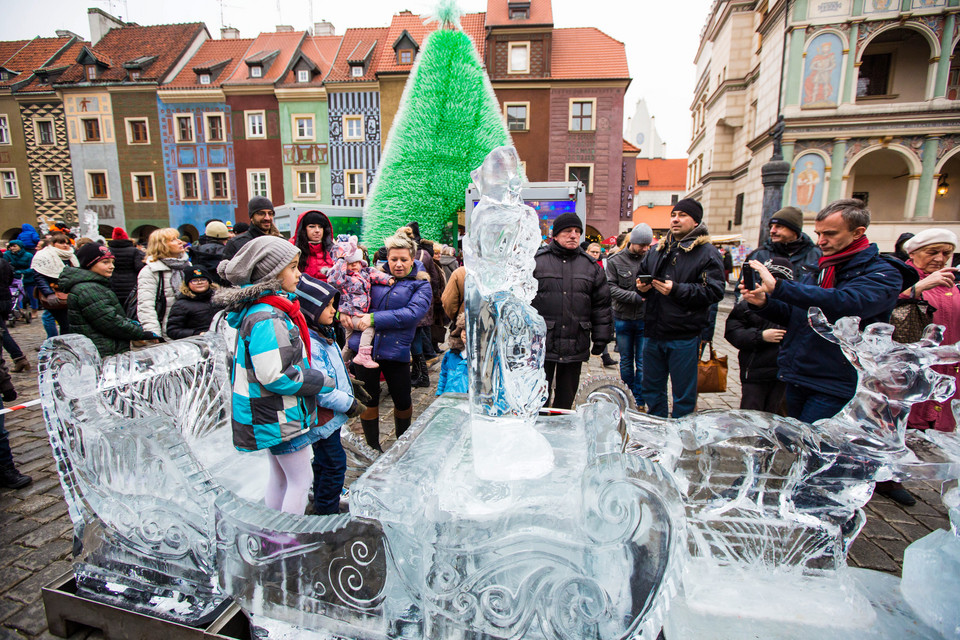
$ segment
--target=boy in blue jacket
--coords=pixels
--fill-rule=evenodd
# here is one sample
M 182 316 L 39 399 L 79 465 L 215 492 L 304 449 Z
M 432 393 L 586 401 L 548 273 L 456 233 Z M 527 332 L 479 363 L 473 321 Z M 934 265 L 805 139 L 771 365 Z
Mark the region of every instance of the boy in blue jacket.
M 335 382 L 333 389 L 319 394 L 316 399 L 318 406 L 333 411 L 333 417 L 318 428 L 321 437 L 313 443 L 313 482 L 314 510 L 316 515 L 330 515 L 337 514 L 346 471 L 346 455 L 340 440 L 340 427 L 349 419 L 359 415 L 368 408 L 355 398 L 355 393 L 337 342 L 333 325 L 337 312 L 340 294 L 332 285 L 303 274 L 296 288 L 301 311 L 306 319 L 310 334 L 311 356 L 311 367 Z

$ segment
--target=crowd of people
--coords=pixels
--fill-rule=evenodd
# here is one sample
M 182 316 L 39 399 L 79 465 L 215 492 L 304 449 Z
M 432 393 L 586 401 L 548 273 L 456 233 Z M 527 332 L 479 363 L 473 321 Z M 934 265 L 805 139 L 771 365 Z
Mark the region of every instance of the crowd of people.
M 453 249 L 421 238 L 416 222 L 400 228 L 374 252 L 350 236 L 336 236 L 330 219 L 318 209 L 301 214 L 288 241 L 275 228 L 273 203 L 259 196 L 249 201 L 249 227 L 211 220 L 195 243 L 169 228 L 152 231 L 143 250 L 119 227 L 105 244 L 73 238 L 62 228 L 40 237 L 29 224 L 8 247 L 0 266 L 0 333 L 18 372 L 31 366 L 4 326 L 11 307 L 2 282 L 20 276 L 34 310 L 41 309 L 47 336 L 73 332 L 89 337 L 103 358 L 157 342 L 203 334 L 222 319 L 236 335 L 231 351 L 232 429 L 238 451 L 268 450 L 271 465 L 265 502 L 278 510 L 303 513 L 312 486 L 314 514 L 337 513 L 347 464 L 339 432 L 348 419 L 358 418 L 368 446 L 382 451 L 380 424 L 381 379 L 392 400 L 394 435 L 401 437 L 413 419 L 412 388 L 431 386 L 428 361 L 446 347 L 436 393 L 466 391 L 464 328 L 464 271 Z M 946 326 L 945 343 L 960 340 L 960 303 L 952 261 L 958 239 L 950 231 L 932 228 L 898 243 L 899 256 L 882 254 L 867 238 L 870 211 L 858 200 L 837 200 L 815 216 L 816 243 L 803 230 L 803 213 L 789 206 L 770 219 L 769 240 L 746 259 L 723 335 L 740 352 L 741 407 L 786 415 L 810 423 L 835 415 L 854 396 L 857 374 L 837 345 L 819 339 L 807 322 L 807 308 L 820 307 L 830 321 L 853 315 L 866 324 L 889 321 L 897 307 Z M 550 407 L 571 410 L 576 400 L 583 363 L 598 355 L 606 366 L 617 366 L 608 348 L 614 342 L 621 377 L 639 408 L 654 416 L 680 418 L 696 410 L 698 369 L 704 342 L 712 339 L 718 306 L 730 281 L 732 262 L 711 243 L 701 203 L 686 198 L 673 205 L 669 230 L 657 240 L 647 224 L 634 226 L 606 255 L 599 243 L 583 242 L 584 226 L 578 214 L 563 213 L 553 221 L 549 239 L 535 255 L 537 292 L 532 304 L 546 322 L 545 365 Z M 930 401 L 914 406 L 908 422 L 912 428 L 956 429 L 949 404 Z M 16 470 L 0 422 L 0 483 L 7 487 L 25 487 L 31 480 Z M 6 403 L 16 398 L 0 353 L 0 393 Z M 881 483 L 877 489 L 906 504 L 913 498 L 898 485 Z M 956 366 L 942 372 L 960 379 Z

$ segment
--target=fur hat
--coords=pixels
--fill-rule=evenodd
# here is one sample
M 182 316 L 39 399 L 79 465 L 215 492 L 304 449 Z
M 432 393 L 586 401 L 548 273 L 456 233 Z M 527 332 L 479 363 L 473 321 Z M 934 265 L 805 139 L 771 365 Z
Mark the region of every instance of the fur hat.
M 268 198 L 260 196 L 255 196 L 248 202 L 248 212 L 250 216 L 261 210 L 274 210 L 274 205 Z
M 88 269 L 97 263 L 106 260 L 113 260 L 115 257 L 108 247 L 93 242 L 89 242 L 77 250 L 75 254 L 81 268 Z
M 803 221 L 803 215 L 801 210 L 795 207 L 789 206 L 781 209 L 774 213 L 770 220 L 770 224 L 778 224 L 786 227 L 795 232 L 798 236 L 802 233 Z
M 557 236 L 562 230 L 573 227 L 583 230 L 583 224 L 579 216 L 575 213 L 568 212 L 560 215 L 554 220 L 551 233 L 553 237 Z
M 274 236 L 259 236 L 245 244 L 232 259 L 220 263 L 217 270 L 220 276 L 238 286 L 252 284 L 275 277 L 288 265 L 298 259 L 300 251 L 297 247 L 285 239 Z
M 903 243 L 903 249 L 908 255 L 921 248 L 933 244 L 951 244 L 956 250 L 958 243 L 957 236 L 952 232 L 948 230 L 940 228 L 930 228 L 918 233 L 908 240 Z
M 333 286 L 325 282 L 304 274 L 301 278 L 296 288 L 296 293 L 300 306 L 301 311 L 311 325 L 318 325 L 318 319 L 320 315 L 333 299 L 335 310 L 339 305 L 340 292 Z
M 691 198 L 686 198 L 679 201 L 674 205 L 672 207 L 672 211 L 682 211 L 694 219 L 698 224 L 702 222 L 703 216 L 703 209 L 700 203 Z
M 214 220 L 208 223 L 205 228 L 204 235 L 211 238 L 226 239 L 229 237 L 229 232 L 227 226 L 222 222 Z
M 122 227 L 115 227 L 112 232 L 111 239 L 114 240 L 125 240 L 130 239 L 128 235 Z
M 639 223 L 630 233 L 629 244 L 650 245 L 653 240 L 653 235 L 651 227 L 645 223 Z

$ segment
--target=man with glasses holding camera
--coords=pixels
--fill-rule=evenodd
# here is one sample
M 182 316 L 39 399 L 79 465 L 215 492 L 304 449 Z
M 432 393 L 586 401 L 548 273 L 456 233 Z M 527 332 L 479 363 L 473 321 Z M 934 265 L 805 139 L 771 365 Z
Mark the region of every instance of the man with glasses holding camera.
M 250 221 L 250 227 L 246 232 L 236 235 L 227 242 L 223 255 L 223 260 L 229 260 L 248 242 L 258 237 L 266 235 L 281 236 L 274 223 L 275 213 L 273 204 L 267 197 L 256 196 L 249 201 L 248 210 Z

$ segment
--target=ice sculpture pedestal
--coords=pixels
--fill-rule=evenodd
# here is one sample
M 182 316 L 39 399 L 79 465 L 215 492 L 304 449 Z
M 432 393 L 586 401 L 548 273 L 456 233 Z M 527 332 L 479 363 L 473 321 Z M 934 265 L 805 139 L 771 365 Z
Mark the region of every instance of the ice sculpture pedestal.
M 468 403 L 465 397 L 444 396 L 436 401 L 414 426 L 351 487 L 351 515 L 380 522 L 386 536 L 391 572 L 397 573 L 413 604 L 387 614 L 394 620 L 418 620 L 423 638 L 478 637 L 491 638 L 656 638 L 667 593 L 674 589 L 684 529 L 676 488 L 658 466 L 620 452 L 616 410 L 607 403 L 590 404 L 578 414 L 540 419 L 534 427 L 551 446 L 555 462 L 551 471 L 534 480 L 485 481 L 474 469 L 473 442 Z

